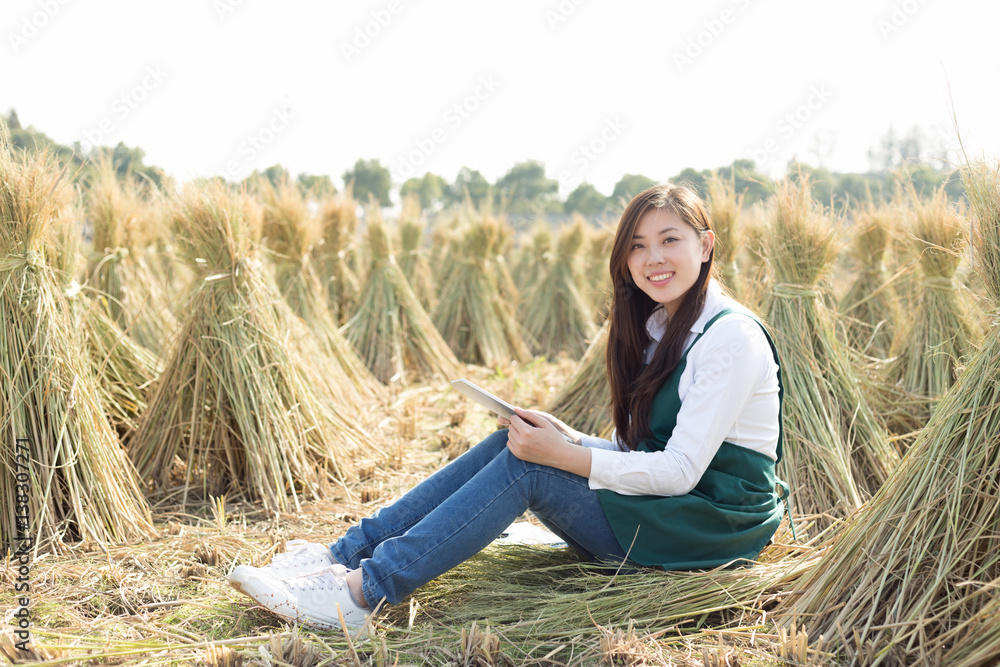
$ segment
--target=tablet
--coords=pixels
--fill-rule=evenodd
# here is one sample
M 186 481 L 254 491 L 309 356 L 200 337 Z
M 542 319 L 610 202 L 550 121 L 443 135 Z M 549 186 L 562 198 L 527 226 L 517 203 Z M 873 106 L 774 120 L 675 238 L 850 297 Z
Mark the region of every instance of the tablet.
M 467 397 L 473 400 L 499 415 L 508 419 L 515 414 L 515 407 L 463 378 L 451 382 L 452 387 Z

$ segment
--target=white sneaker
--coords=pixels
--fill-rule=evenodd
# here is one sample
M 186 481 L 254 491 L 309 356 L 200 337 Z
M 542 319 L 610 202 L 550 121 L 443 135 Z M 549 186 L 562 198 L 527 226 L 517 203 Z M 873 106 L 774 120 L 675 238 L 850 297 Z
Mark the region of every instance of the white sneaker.
M 346 575 L 346 568 L 336 563 L 328 546 L 324 544 L 310 543 L 305 540 L 288 540 L 285 552 L 275 555 L 269 564 L 259 568 L 243 565 L 236 567 L 227 579 L 232 587 L 241 592 L 247 579 L 259 576 L 263 574 L 281 580 L 306 575 L 331 566 L 343 568 Z
M 322 630 L 333 630 L 341 628 L 338 606 L 348 628 L 356 628 L 364 625 L 371 610 L 354 602 L 346 582 L 344 566 L 332 566 L 312 574 L 281 581 L 267 575 L 248 578 L 243 585 L 242 592 L 273 613 L 290 622 L 296 622 L 310 628 Z

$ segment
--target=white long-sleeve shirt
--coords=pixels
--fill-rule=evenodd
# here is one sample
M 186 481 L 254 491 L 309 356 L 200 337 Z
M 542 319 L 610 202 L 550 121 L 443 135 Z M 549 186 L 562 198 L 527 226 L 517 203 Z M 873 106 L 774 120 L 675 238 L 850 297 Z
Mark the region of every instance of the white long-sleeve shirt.
M 778 369 L 766 336 L 758 323 L 743 314 L 731 313 L 717 320 L 688 353 L 686 365 L 679 381 L 680 408 L 672 435 L 661 452 L 621 451 L 616 442 L 585 435 L 581 444 L 593 449 L 589 488 L 612 490 L 625 495 L 684 495 L 694 488 L 724 441 L 760 452 L 775 460 L 779 430 L 779 398 Z M 726 307 L 744 313 L 746 309 L 723 293 L 714 279 L 709 286 L 703 311 L 692 327 L 684 345 L 687 350 L 698 334 L 704 332 L 706 323 Z M 646 351 L 647 363 L 665 331 L 667 315 L 662 307 L 653 312 L 646 325 L 651 341 Z

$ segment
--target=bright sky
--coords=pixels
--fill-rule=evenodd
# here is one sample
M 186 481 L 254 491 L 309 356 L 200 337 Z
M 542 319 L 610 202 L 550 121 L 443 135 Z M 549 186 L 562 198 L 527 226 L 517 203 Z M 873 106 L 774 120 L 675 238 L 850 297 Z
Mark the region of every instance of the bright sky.
M 942 149 L 957 149 L 948 85 L 969 154 L 1000 157 L 1000 55 L 995 48 L 1000 3 L 965 0 L 842 0 L 836 3 L 783 0 L 715 0 L 683 3 L 634 0 L 506 0 L 487 3 L 452 0 L 368 0 L 353 2 L 234 0 L 179 0 L 153 3 L 122 0 L 5 0 L 0 18 L 0 111 L 14 107 L 22 120 L 62 142 L 124 143 L 145 149 L 147 160 L 182 179 L 223 173 L 233 179 L 280 162 L 292 172 L 329 173 L 337 184 L 358 158 L 377 158 L 392 170 L 397 187 L 407 176 L 433 171 L 452 181 L 462 165 L 480 170 L 491 182 L 522 160 L 540 159 L 565 194 L 584 180 L 608 195 L 623 173 L 640 173 L 662 181 L 685 167 L 712 168 L 750 157 L 774 176 L 791 157 L 843 171 L 866 171 L 868 148 L 892 126 L 900 134 L 919 124 Z

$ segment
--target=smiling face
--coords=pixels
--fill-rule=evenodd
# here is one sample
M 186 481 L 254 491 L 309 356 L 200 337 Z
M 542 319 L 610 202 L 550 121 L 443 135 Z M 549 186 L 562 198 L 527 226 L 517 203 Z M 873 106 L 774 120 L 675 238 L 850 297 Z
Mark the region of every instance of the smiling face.
M 688 291 L 697 281 L 703 263 L 709 261 L 714 243 L 714 234 L 710 229 L 701 234 L 671 211 L 658 208 L 649 208 L 639 218 L 634 229 L 627 257 L 627 266 L 636 285 L 655 302 L 663 304 L 669 316 L 673 316 Z

